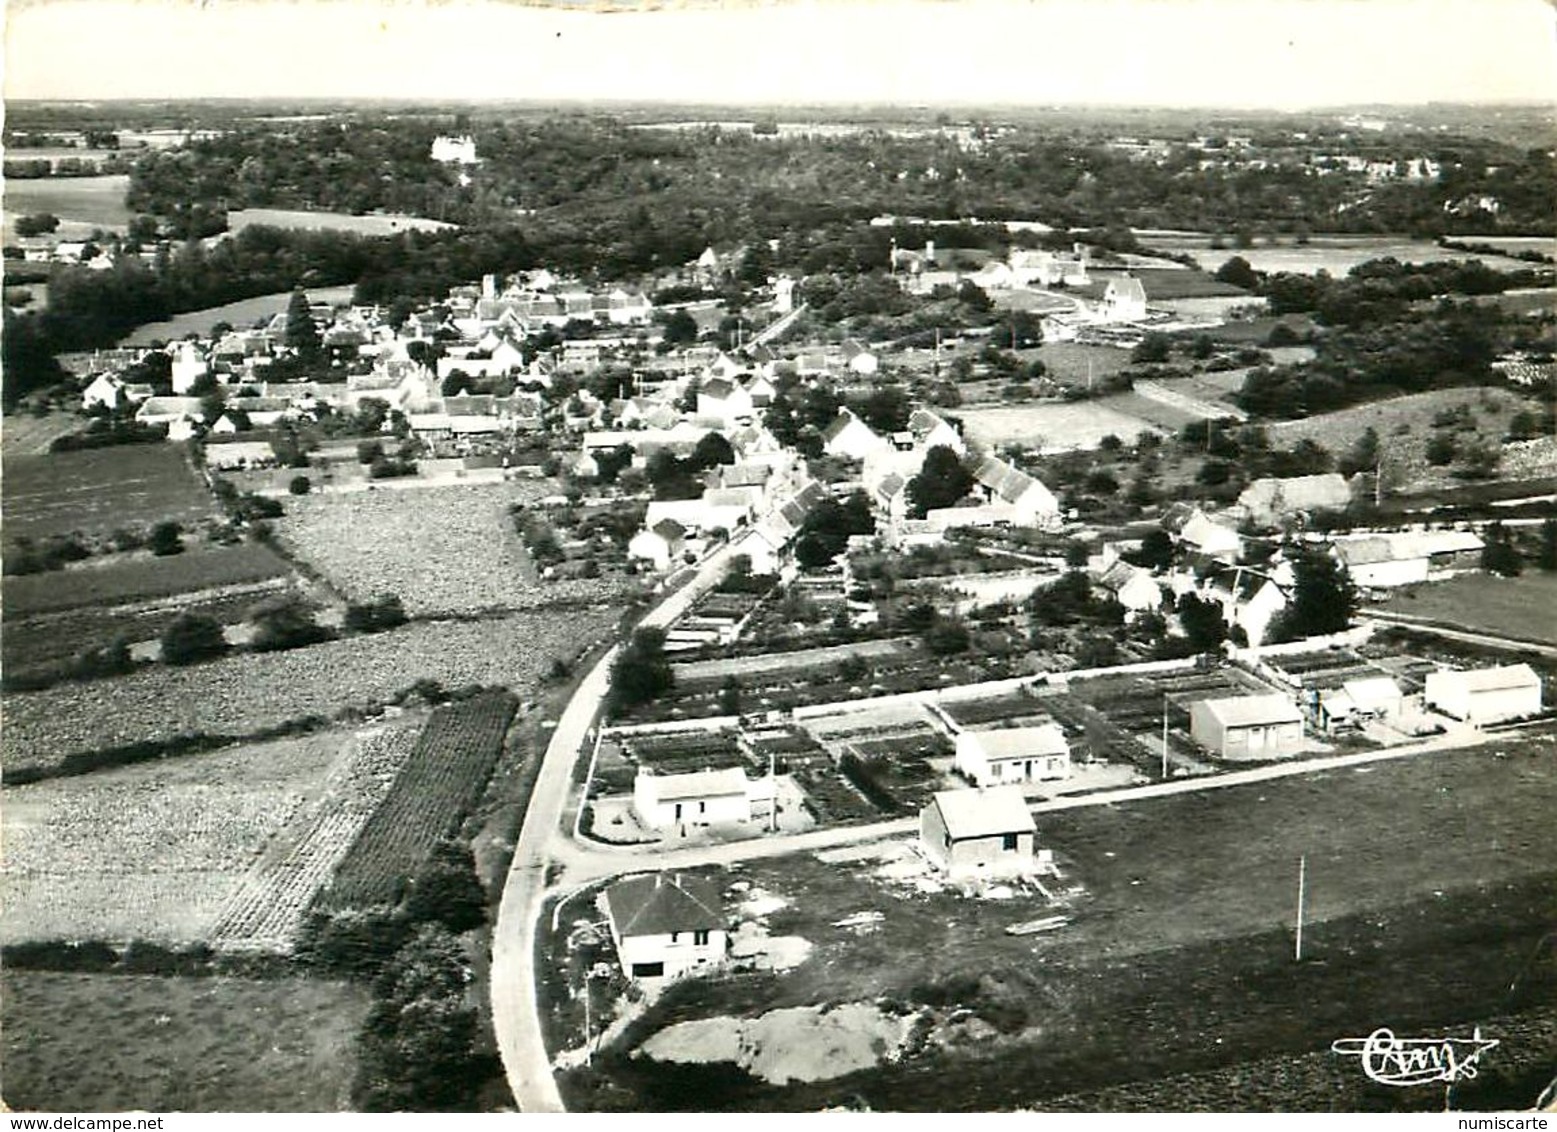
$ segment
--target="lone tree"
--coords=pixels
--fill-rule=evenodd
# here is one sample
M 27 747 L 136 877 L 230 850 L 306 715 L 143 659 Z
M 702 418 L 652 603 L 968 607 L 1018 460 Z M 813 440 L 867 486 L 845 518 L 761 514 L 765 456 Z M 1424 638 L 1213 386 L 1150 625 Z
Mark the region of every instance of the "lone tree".
M 912 517 L 922 519 L 929 510 L 953 506 L 971 490 L 976 482 L 955 451 L 948 446 L 938 445 L 929 450 L 919 472 L 906 484 L 906 497 Z
M 1313 547 L 1301 547 L 1294 552 L 1292 559 L 1294 581 L 1291 604 L 1278 616 L 1273 627 L 1274 640 L 1286 641 L 1341 632 L 1348 628 L 1359 604 L 1358 594 L 1344 565 L 1324 550 Z
M 228 649 L 221 624 L 209 616 L 192 613 L 183 613 L 164 630 L 161 639 L 161 654 L 165 663 L 181 666 L 220 656 Z
M 1244 257 L 1234 256 L 1222 264 L 1215 273 L 1215 278 L 1219 281 L 1251 291 L 1257 290 L 1260 282 L 1259 276 Z
M 1518 549 L 1513 544 L 1506 529 L 1499 523 L 1495 523 L 1486 528 L 1484 545 L 1480 560 L 1481 567 L 1491 573 L 1504 577 L 1516 577 L 1522 572 L 1522 557 Z
M 308 298 L 302 288 L 293 290 L 288 307 L 284 344 L 296 350 L 301 359 L 310 360 L 317 357 L 322 347 L 321 339 L 309 308 Z
M 291 595 L 284 595 L 261 603 L 250 611 L 249 619 L 255 628 L 252 647 L 257 652 L 279 651 L 306 646 L 329 639 L 332 631 L 316 622 L 312 611 L 305 602 Z
M 631 641 L 613 663 L 611 673 L 611 699 L 613 710 L 617 712 L 645 703 L 651 702 L 670 690 L 674 684 L 673 672 L 664 652 L 666 632 L 658 628 L 638 628 L 634 633 Z

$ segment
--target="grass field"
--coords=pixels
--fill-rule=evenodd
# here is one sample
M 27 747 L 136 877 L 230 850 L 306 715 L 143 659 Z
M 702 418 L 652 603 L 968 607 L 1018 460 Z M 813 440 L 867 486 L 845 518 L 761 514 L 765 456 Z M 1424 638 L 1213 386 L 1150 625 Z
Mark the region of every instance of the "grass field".
M 1441 413 L 1467 406 L 1474 415 L 1477 434 L 1488 443 L 1501 447 L 1511 419 L 1521 409 L 1536 407 L 1534 403 L 1504 390 L 1453 388 L 1390 398 L 1300 420 L 1270 423 L 1266 428 L 1274 445 L 1289 448 L 1304 439 L 1312 439 L 1336 455 L 1344 454 L 1370 426 L 1377 432 L 1385 461 L 1386 477 L 1393 491 L 1420 490 L 1459 482 L 1452 477 L 1453 465 L 1432 468 L 1426 461 L 1426 447 L 1436 431 L 1432 420 Z
M 338 212 L 257 208 L 228 211 L 228 224 L 231 231 L 239 232 L 248 227 L 260 226 L 315 231 L 343 231 L 369 236 L 387 236 L 410 231 L 433 231 L 454 228 L 453 224 L 421 217 L 397 215 L 358 215 Z
M 15 1110 L 99 1112 L 153 1111 L 322 1112 L 347 1110 L 355 1064 L 355 1040 L 370 1003 L 367 990 L 353 985 L 304 979 L 179 978 L 8 970 L 2 975 L 6 1014 L 3 1042 L 6 1103 Z
M 179 340 L 190 334 L 209 335 L 211 328 L 221 321 L 242 329 L 286 311 L 292 292 L 280 292 L 179 314 L 170 319 L 140 326 L 120 341 L 121 346 L 149 345 L 155 342 L 169 342 Z M 336 305 L 350 302 L 354 291 L 352 286 L 310 288 L 307 293 L 311 301 Z
M 277 524 L 282 541 L 299 557 L 321 572 L 338 590 L 357 600 L 386 590 L 399 593 L 409 614 L 418 615 L 535 607 L 557 601 L 557 590 L 531 582 L 525 551 L 507 509 L 514 503 L 531 503 L 552 491 L 544 481 L 514 481 L 495 485 L 435 487 L 302 496 L 287 500 L 287 513 Z
M 1004 927 L 1058 910 L 1034 895 L 995 901 L 922 891 L 873 876 L 874 864 L 826 864 L 808 856 L 756 863 L 720 875 L 726 883 L 741 878 L 789 903 L 767 919 L 772 934 L 804 936 L 815 946 L 809 961 L 783 975 L 733 975 L 679 986 L 634 1026 L 624 1049 L 672 1021 L 820 1003 L 883 1000 L 932 1007 L 933 1031 L 918 1052 L 899 1063 L 841 1078 L 828 1087 L 752 1088 L 738 1076 L 684 1076 L 676 1083 L 705 1107 L 809 1109 L 859 1096 L 878 1109 L 1007 1108 L 1066 1093 L 1323 1048 L 1337 1036 L 1368 1033 L 1376 1025 L 1446 1025 L 1503 1014 L 1541 936 L 1551 930 L 1557 854 L 1547 827 L 1557 801 L 1557 741 L 1549 737 L 1153 800 L 1040 814 L 1039 844 L 1053 848 L 1067 884 L 1084 888 L 1066 907 L 1070 925 L 1038 936 L 1010 937 Z M 615 1051 L 595 1064 L 639 1092 L 629 1103 L 679 1107 Z M 1292 924 L 1299 856 L 1308 858 L 1305 962 L 1292 963 Z M 885 913 L 878 929 L 860 935 L 836 924 L 865 908 Z M 1322 1107 L 1325 1097 L 1287 1097 L 1274 1103 Z
M 1247 249 L 1224 248 L 1212 250 L 1210 234 L 1179 233 L 1159 235 L 1142 233 L 1142 242 L 1153 250 L 1169 254 L 1186 254 L 1192 256 L 1207 270 L 1213 272 L 1233 256 L 1242 256 L 1256 271 L 1313 274 L 1325 269 L 1333 276 L 1343 276 L 1359 263 L 1390 256 L 1407 263 L 1423 263 L 1480 258 L 1491 267 L 1511 270 L 1528 265 L 1500 257 L 1477 256 L 1439 247 L 1431 241 L 1391 236 L 1315 236 L 1303 247 L 1286 238 L 1279 247 L 1262 243 Z
M 123 229 L 133 215 L 125 206 L 125 197 L 129 187 L 129 175 L 108 175 L 91 177 L 8 179 L 5 184 L 6 242 L 16 239 L 12 225 L 15 217 L 44 212 L 52 213 L 65 221 L 72 221 L 107 229 Z
M 37 538 L 78 531 L 88 534 L 107 534 L 119 528 L 145 527 L 167 518 L 193 524 L 216 513 L 215 502 L 188 461 L 181 445 L 147 444 L 4 459 L 3 494 L 6 539 Z
M 288 577 L 292 569 L 277 553 L 262 544 L 248 543 L 231 546 L 197 545 L 178 555 L 159 558 L 148 555 L 88 561 L 65 570 L 6 578 L 4 585 L 4 614 L 8 620 L 88 606 L 112 606 L 142 602 L 233 586 L 243 586 Z
M 244 738 L 296 721 L 331 719 L 343 713 L 373 711 L 421 680 L 437 680 L 450 689 L 478 683 L 527 689 L 547 673 L 553 659 L 568 659 L 612 631 L 615 611 L 604 609 L 522 614 L 470 622 L 419 622 L 386 633 L 346 638 L 288 652 L 238 655 L 184 668 L 155 666 L 112 681 L 110 696 L 101 684 L 61 684 L 43 691 L 8 695 L 0 748 L 8 777 L 68 773 L 88 769 L 101 752 L 182 744 L 197 736 Z
M 278 856 L 313 881 L 292 918 L 297 919 L 383 793 L 374 778 L 394 773 L 410 747 L 381 741 L 408 730 L 405 723 L 357 732 L 337 731 L 5 789 L 6 854 L 2 872 L 6 907 L 0 942 L 62 938 L 118 941 L 209 942 L 258 863 Z M 345 835 L 317 848 L 327 857 L 322 870 L 307 871 L 292 852 L 321 824 Z M 267 909 L 284 902 L 285 886 L 264 885 Z M 227 930 L 225 943 L 245 943 L 235 930 Z M 344 812 L 355 823 L 335 820 Z
M 1108 399 L 1087 402 L 1063 402 L 995 407 L 962 408 L 958 413 L 970 437 L 990 447 L 1018 444 L 1046 452 L 1096 449 L 1103 436 L 1113 434 L 1129 445 L 1142 433 L 1154 429 L 1147 420 L 1112 407 Z
M 1380 608 L 1387 611 L 1475 631 L 1549 644 L 1557 644 L 1557 574 L 1527 572 L 1516 578 L 1503 578 L 1487 574 L 1471 574 L 1397 591 Z
M 52 412 L 42 418 L 26 413 L 17 413 L 5 416 L 0 425 L 0 450 L 5 458 L 46 455 L 53 440 L 78 430 L 82 424 L 82 419 L 70 413 Z M 36 293 L 42 288 L 35 286 L 28 288 Z

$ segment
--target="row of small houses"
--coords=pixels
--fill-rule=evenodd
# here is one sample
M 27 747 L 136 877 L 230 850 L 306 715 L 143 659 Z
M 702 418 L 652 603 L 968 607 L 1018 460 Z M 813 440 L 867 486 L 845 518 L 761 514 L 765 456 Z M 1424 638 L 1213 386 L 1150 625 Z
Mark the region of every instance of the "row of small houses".
M 981 882 L 1030 875 L 1044 861 L 1037 844 L 1037 828 L 1021 784 L 1069 775 L 1070 753 L 1061 727 L 1052 722 L 1030 727 L 962 731 L 956 739 L 956 766 L 975 786 L 936 792 L 920 813 L 918 848 L 927 861 L 955 883 Z M 722 962 L 729 944 L 729 920 L 718 888 L 707 878 L 654 874 L 621 880 L 604 892 L 603 903 L 623 973 L 636 981 L 673 978 Z M 634 786 L 634 812 L 651 829 L 750 823 L 756 799 L 773 805 L 772 782 L 750 782 L 740 768 L 672 775 L 640 771 Z M 1206 749 L 1229 761 L 1281 759 L 1304 748 L 1305 716 L 1286 694 L 1272 693 L 1195 701 L 1189 705 L 1192 736 Z M 1427 677 L 1425 700 L 1429 707 L 1474 724 L 1487 725 L 1540 714 L 1541 680 L 1526 664 L 1482 670 L 1436 672 Z M 1329 694 L 1327 711 L 1363 712 L 1381 718 L 1399 712 L 1402 698 L 1393 680 L 1383 677 L 1351 682 Z

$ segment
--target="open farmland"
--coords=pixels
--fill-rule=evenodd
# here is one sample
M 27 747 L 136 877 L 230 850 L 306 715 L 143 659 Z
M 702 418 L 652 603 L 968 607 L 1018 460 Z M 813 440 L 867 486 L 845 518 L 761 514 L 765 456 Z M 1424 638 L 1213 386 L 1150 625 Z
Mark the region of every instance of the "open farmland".
M 1321 270 L 1340 278 L 1358 264 L 1390 256 L 1404 263 L 1429 263 L 1456 260 L 1481 259 L 1491 267 L 1511 270 L 1529 265 L 1496 256 L 1481 256 L 1444 248 L 1429 240 L 1414 240 L 1399 236 L 1315 235 L 1304 246 L 1288 241 L 1279 246 L 1262 243 L 1250 248 L 1211 248 L 1212 234 L 1203 233 L 1142 231 L 1137 234 L 1144 245 L 1164 254 L 1192 256 L 1211 272 L 1236 255 L 1246 260 L 1256 271 L 1314 274 Z
M 356 1036 L 369 1008 L 369 991 L 353 984 L 298 978 L 257 980 L 221 977 L 191 978 L 20 970 L 8 965 L 2 981 L 6 1010 L 3 1045 L 6 1104 L 18 1111 L 126 1112 L 131 1111 L 319 1112 L 347 1110 L 355 1067 Z
M 780 976 L 759 972 L 680 983 L 631 1026 L 622 1044 L 596 1055 L 594 1075 L 564 1077 L 565 1094 L 574 1105 L 681 1108 L 806 1111 L 858 1097 L 875 1109 L 1007 1109 L 1070 1093 L 1325 1048 L 1337 1035 L 1366 1034 L 1384 1018 L 1398 1029 L 1467 1024 L 1533 1005 L 1515 994 L 1542 937 L 1551 930 L 1557 855 L 1546 828 L 1557 799 L 1557 739 L 1511 740 L 1505 744 L 1150 800 L 1040 812 L 1039 843 L 1053 849 L 1064 877 L 1049 888 L 1081 887 L 1058 905 L 1020 891 L 998 901 L 922 889 L 870 860 L 840 864 L 807 856 L 748 863 L 716 880 L 741 880 L 787 904 L 765 918 L 770 933 L 810 940 L 811 958 Z M 903 1059 L 821 1084 L 767 1087 L 724 1064 L 683 1068 L 675 1088 L 626 1052 L 666 1025 L 697 1018 L 752 1017 L 773 1009 L 860 1001 L 920 1013 L 929 1038 Z M 1292 918 L 1298 856 L 1307 855 L 1309 887 L 1303 964 L 1292 962 Z M 1257 1107 L 1327 1107 L 1328 1098 L 1265 1082 L 1255 1087 Z M 1008 936 L 1003 928 L 1058 911 L 1071 922 L 1040 936 Z M 862 908 L 885 917 L 867 933 L 846 926 Z M 602 1077 L 628 1094 L 592 1088 Z
M 78 531 L 91 536 L 172 519 L 192 524 L 217 513 L 214 500 L 189 462 L 183 445 L 145 444 L 5 459 L 3 498 L 6 542 Z
M 6 243 L 14 242 L 15 236 L 13 225 L 15 217 L 45 212 L 51 213 L 64 221 L 71 221 L 106 229 L 123 229 L 133 216 L 124 204 L 129 185 L 129 175 L 117 174 L 91 177 L 7 178 L 5 185 Z
M 110 699 L 97 684 L 67 685 L 7 697 L 2 753 L 9 781 L 87 770 L 108 763 L 206 742 L 253 737 L 300 722 L 328 720 L 350 712 L 369 713 L 406 693 L 419 680 L 435 680 L 450 688 L 474 685 L 505 685 L 523 689 L 547 672 L 553 658 L 569 658 L 613 630 L 613 613 L 576 610 L 563 619 L 543 612 L 475 622 L 420 622 L 384 633 L 346 638 L 288 652 L 244 654 L 186 668 L 154 667 L 114 680 Z
M 321 905 L 332 910 L 397 903 L 406 880 L 417 872 L 439 839 L 451 835 L 482 794 L 502 750 L 508 728 L 519 703 L 510 693 L 488 693 L 433 712 L 388 793 L 343 858 L 333 879 L 320 896 Z
M 559 599 L 599 597 L 602 583 L 580 582 L 541 586 L 531 581 L 525 551 L 507 510 L 512 503 L 532 503 L 552 491 L 546 482 L 517 480 L 501 484 L 310 495 L 287 500 L 287 513 L 277 524 L 283 542 L 351 599 L 365 599 L 386 591 L 399 594 L 409 615 L 418 616 L 553 606 Z
M 1385 611 L 1467 630 L 1550 644 L 1557 644 L 1557 574 L 1531 572 L 1512 579 L 1477 573 L 1395 591 L 1380 608 Z
M 262 944 L 284 947 L 313 894 L 380 798 L 409 748 L 409 724 L 398 723 L 360 732 L 335 732 L 110 770 L 99 774 L 5 788 L 6 854 L 3 871 L 6 905 L 0 941 L 87 939 L 114 941 L 211 942 L 222 925 L 226 943 L 248 943 L 268 924 Z M 229 904 L 241 905 L 254 880 L 265 881 L 268 861 L 290 860 L 292 874 L 313 884 L 297 902 L 273 886 L 266 889 L 266 925 L 245 923 L 241 933 L 227 924 Z M 349 828 L 333 845 L 320 845 L 314 829 L 340 825 L 343 818 Z M 308 869 L 307 853 L 324 857 L 323 869 Z
M 1058 402 L 1015 406 L 963 408 L 957 411 L 970 437 L 986 446 L 1023 445 L 1047 453 L 1096 449 L 1104 436 L 1114 435 L 1131 445 L 1141 433 L 1156 430 L 1149 421 L 1112 407 L 1109 399 L 1083 402 Z
M 218 322 L 225 322 L 232 326 L 243 328 L 285 312 L 291 297 L 291 292 L 279 292 L 178 314 L 167 320 L 145 324 L 137 328 L 120 341 L 120 346 L 135 346 L 177 341 L 192 333 L 207 336 Z M 311 302 L 338 305 L 350 303 L 354 290 L 352 286 L 309 288 L 306 292 Z

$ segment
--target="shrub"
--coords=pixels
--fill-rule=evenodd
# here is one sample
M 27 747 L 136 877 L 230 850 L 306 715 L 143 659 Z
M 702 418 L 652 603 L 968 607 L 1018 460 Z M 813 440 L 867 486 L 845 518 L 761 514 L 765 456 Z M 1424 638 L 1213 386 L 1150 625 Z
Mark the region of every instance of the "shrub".
M 389 592 L 366 602 L 348 604 L 344 617 L 344 626 L 352 632 L 369 633 L 395 628 L 406 623 L 408 619 L 399 596 Z
M 249 617 L 256 629 L 252 644 L 254 651 L 280 651 L 314 644 L 331 638 L 333 634 L 329 629 L 317 623 L 310 608 L 300 598 L 287 595 L 261 604 L 251 611 Z
M 294 495 L 304 495 L 309 493 L 311 489 L 311 481 L 309 477 L 305 475 L 299 475 L 292 478 L 289 482 L 289 492 Z
M 220 656 L 228 650 L 221 624 L 209 616 L 193 613 L 183 613 L 166 628 L 161 637 L 161 650 L 164 663 L 182 666 Z
M 182 529 L 179 523 L 172 521 L 159 522 L 153 529 L 148 543 L 155 556 L 171 556 L 182 552 L 184 547 L 181 537 Z

